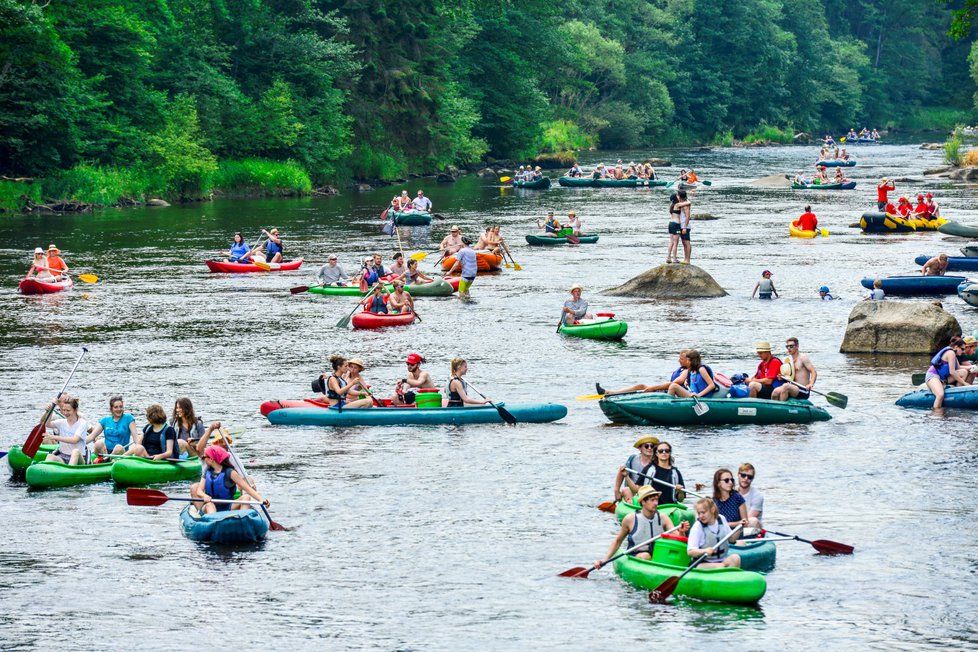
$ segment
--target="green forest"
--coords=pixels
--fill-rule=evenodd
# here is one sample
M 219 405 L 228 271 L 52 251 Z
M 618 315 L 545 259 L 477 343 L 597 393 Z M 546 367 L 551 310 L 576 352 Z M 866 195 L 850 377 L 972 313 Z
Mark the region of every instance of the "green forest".
M 975 3 L 937 0 L 546 0 L 495 1 L 303 0 L 0 0 L 0 176 L 0 207 L 28 198 L 63 197 L 104 204 L 148 197 L 199 198 L 214 189 L 301 193 L 324 183 L 344 184 L 354 179 L 395 179 L 486 159 L 525 159 L 541 153 L 597 148 L 643 148 L 700 143 L 728 144 L 735 139 L 857 128 L 944 129 L 973 119 L 978 61 L 970 22 Z

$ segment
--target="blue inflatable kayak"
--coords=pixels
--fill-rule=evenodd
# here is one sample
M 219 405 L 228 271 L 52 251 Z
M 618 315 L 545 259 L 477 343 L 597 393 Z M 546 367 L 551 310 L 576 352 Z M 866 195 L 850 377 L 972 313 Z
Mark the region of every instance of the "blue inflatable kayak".
M 978 283 L 967 281 L 958 286 L 957 291 L 960 298 L 970 305 L 978 307 Z
M 224 511 L 211 514 L 200 515 L 194 506 L 188 504 L 180 513 L 181 526 L 186 537 L 195 541 L 222 544 L 237 544 L 258 542 L 265 538 L 269 526 L 258 511 L 253 509 Z
M 882 288 L 887 295 L 905 295 L 909 296 L 922 295 L 937 295 L 956 294 L 958 286 L 963 282 L 967 281 L 967 277 L 957 276 L 926 276 L 915 275 L 911 276 L 891 276 L 882 279 Z M 861 280 L 861 285 L 868 289 L 873 289 L 874 278 L 868 277 Z
M 978 271 L 978 258 L 962 257 L 948 257 L 948 271 Z M 924 265 L 931 257 L 921 255 L 915 258 L 914 261 L 917 265 Z
M 838 159 L 831 159 L 827 160 L 822 160 L 816 161 L 815 166 L 818 167 L 854 167 L 858 163 L 853 159 L 846 160 Z
M 946 387 L 943 406 L 947 408 L 978 410 L 978 386 L 969 386 L 965 387 Z M 896 401 L 896 405 L 909 408 L 931 409 L 934 401 L 934 394 L 928 389 L 920 389 L 905 394 Z
M 345 409 L 341 412 L 333 408 L 306 407 L 302 408 L 284 408 L 271 411 L 266 415 L 271 424 L 286 425 L 319 425 L 328 426 L 395 425 L 486 424 L 503 422 L 496 409 L 491 406 L 475 406 L 477 407 L 419 409 L 414 407 L 392 408 Z M 534 404 L 513 404 L 497 403 L 513 415 L 518 422 L 541 423 L 556 421 L 567 415 L 567 409 L 564 405 L 552 403 Z

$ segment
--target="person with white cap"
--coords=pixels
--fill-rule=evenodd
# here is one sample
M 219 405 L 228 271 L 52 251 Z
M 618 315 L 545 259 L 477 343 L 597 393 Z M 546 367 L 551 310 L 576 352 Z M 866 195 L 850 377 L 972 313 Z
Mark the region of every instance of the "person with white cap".
M 777 291 L 771 278 L 773 274 L 770 270 L 764 270 L 762 273 L 762 277 L 755 286 L 751 296 L 752 299 L 759 294 L 759 298 L 765 300 L 771 300 L 772 297 L 779 298 Z
M 25 278 L 29 278 L 33 277 L 40 281 L 50 281 L 55 278 L 51 273 L 47 264 L 44 250 L 40 247 L 36 247 L 34 251 L 33 260 L 30 268 Z
M 650 435 L 646 435 L 639 438 L 632 446 L 639 452 L 629 455 L 624 464 L 620 466 L 616 475 L 613 488 L 615 501 L 631 501 L 638 487 L 642 486 L 647 481 L 637 473 L 644 473 L 646 468 L 655 462 L 654 448 L 659 445 L 659 439 Z M 634 491 L 631 486 L 637 487 Z
M 450 233 L 440 242 L 439 249 L 444 253 L 443 258 L 456 254 L 463 246 L 463 240 L 460 229 L 457 225 L 453 225 L 450 230 Z
M 771 399 L 774 390 L 782 385 L 780 374 L 782 361 L 773 355 L 770 343 L 766 341 L 761 341 L 756 344 L 755 348 L 757 355 L 760 360 L 755 375 L 745 380 L 749 388 L 749 397 L 754 398 Z
M 673 529 L 674 525 L 669 517 L 658 511 L 660 492 L 650 485 L 646 485 L 639 488 L 637 496 L 641 509 L 625 516 L 622 520 L 620 530 L 610 546 L 604 558 L 595 562 L 594 569 L 599 568 L 619 550 L 627 539 L 626 548 L 630 549 L 644 542 L 661 535 Z M 640 559 L 651 560 L 655 541 L 648 545 L 632 551 L 628 554 Z
M 427 197 L 425 197 L 423 191 L 418 189 L 416 198 L 411 202 L 414 209 L 421 212 L 431 212 L 432 208 L 432 201 Z
M 583 319 L 592 319 L 595 317 L 588 313 L 588 302 L 582 298 L 583 285 L 575 283 L 570 288 L 571 299 L 565 302 L 562 309 L 562 320 L 565 325 L 571 325 Z
M 317 273 L 317 277 L 321 285 L 326 286 L 346 286 L 348 283 L 347 276 L 342 268 L 338 264 L 338 258 L 336 254 L 330 254 L 328 258 L 327 264 L 322 266 Z
M 69 270 L 67 265 L 64 260 L 60 257 L 60 251 L 56 245 L 52 243 L 48 247 L 46 263 L 49 273 L 58 278 L 64 278 L 68 276 Z

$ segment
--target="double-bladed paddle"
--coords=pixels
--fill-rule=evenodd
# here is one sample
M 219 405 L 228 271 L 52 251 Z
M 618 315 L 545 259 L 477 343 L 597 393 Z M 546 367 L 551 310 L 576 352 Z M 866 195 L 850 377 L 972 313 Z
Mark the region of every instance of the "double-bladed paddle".
M 45 412 L 40 422 L 31 431 L 22 447 L 22 451 L 28 458 L 33 458 L 42 443 L 47 421 L 50 417 L 55 407 L 57 400 L 64 394 L 71 379 L 77 368 L 82 360 L 88 352 L 87 348 L 83 346 L 81 354 L 72 368 L 61 390 L 57 395 L 55 400 Z
M 480 392 L 470 384 L 466 383 L 470 389 L 487 401 L 490 405 L 496 409 L 501 419 L 503 419 L 508 425 L 516 425 L 517 419 L 507 410 L 501 406 L 497 405 L 488 399 L 485 395 Z
M 655 603 L 665 603 L 666 599 L 674 592 L 677 587 L 680 580 L 693 570 L 708 557 L 711 553 L 704 553 L 690 564 L 689 567 L 677 576 L 671 576 L 664 581 L 655 589 L 649 593 L 649 601 Z M 739 525 L 713 546 L 714 549 L 722 545 L 743 528 Z
M 665 535 L 680 529 L 681 524 L 671 529 L 634 546 L 590 567 L 574 567 L 563 572 L 558 575 L 560 577 L 567 577 L 581 579 L 586 579 L 591 571 L 599 569 L 619 558 L 629 554 L 638 549 L 648 545 Z

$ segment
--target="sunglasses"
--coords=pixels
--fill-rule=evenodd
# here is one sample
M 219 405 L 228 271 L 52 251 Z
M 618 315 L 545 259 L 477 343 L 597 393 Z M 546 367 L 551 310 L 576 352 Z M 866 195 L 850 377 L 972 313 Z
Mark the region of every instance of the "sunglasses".
M 664 449 L 659 449 L 655 452 L 662 453 L 667 453 L 667 454 L 671 453 L 671 449 L 666 449 L 662 448 Z
M 731 477 L 727 477 L 729 478 L 724 478 L 720 479 L 720 482 L 723 483 L 731 483 L 733 482 L 733 478 Z
M 741 478 L 753 480 L 755 476 L 750 474 L 744 473 L 738 473 Z
M 654 445 L 650 444 L 643 444 L 642 443 L 641 448 L 645 448 L 650 449 L 654 448 Z
M 799 346 L 796 344 L 785 344 L 786 348 L 796 348 Z

